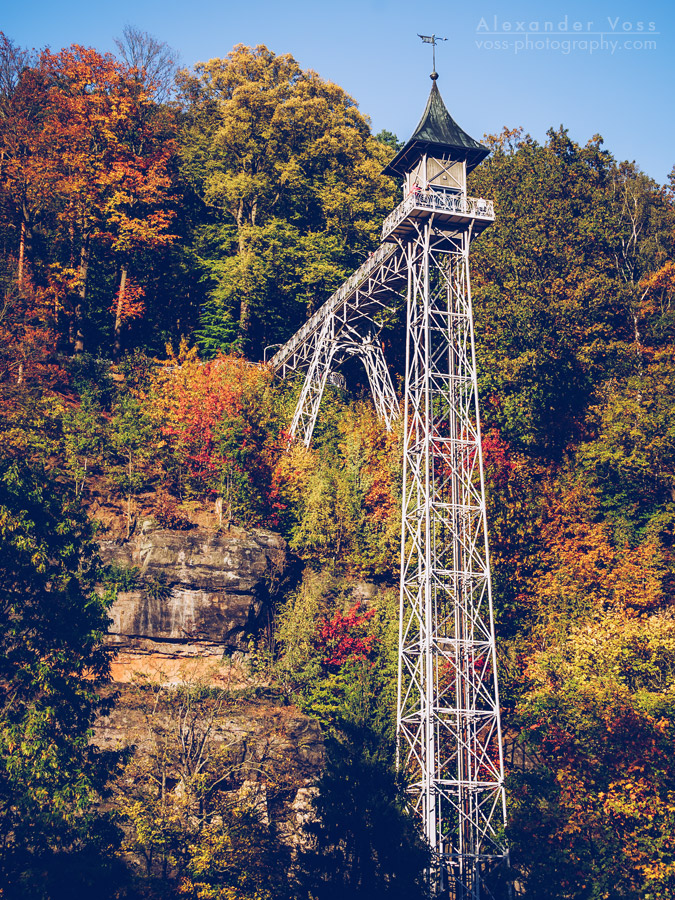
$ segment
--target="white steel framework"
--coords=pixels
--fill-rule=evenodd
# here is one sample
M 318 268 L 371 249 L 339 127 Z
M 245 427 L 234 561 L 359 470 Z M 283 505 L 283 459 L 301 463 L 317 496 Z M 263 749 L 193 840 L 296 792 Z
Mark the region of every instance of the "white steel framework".
M 431 851 L 428 885 L 429 897 L 453 900 L 501 900 L 507 887 L 492 891 L 506 863 L 504 776 L 473 321 L 469 273 L 469 252 L 472 239 L 495 220 L 492 201 L 466 197 L 466 175 L 489 152 L 460 129 L 449 115 L 438 92 L 434 72 L 432 92 L 419 127 L 384 172 L 404 178 L 404 199 L 383 223 L 382 245 L 270 361 L 278 373 L 307 372 L 290 431 L 306 444 L 310 442 L 323 391 L 333 367 L 347 355 L 360 355 L 366 367 L 378 412 L 389 428 L 400 409 L 377 337 L 376 316 L 405 292 L 407 303 L 397 724 L 399 766 L 406 774 L 411 807 L 419 817 Z
M 281 378 L 297 373 L 305 373 L 303 385 L 289 429 L 290 435 L 309 447 L 325 387 L 333 371 L 348 356 L 358 356 L 364 364 L 378 414 L 389 430 L 400 414 L 399 404 L 382 350 L 377 338 L 379 330 L 376 323 L 378 314 L 399 304 L 407 282 L 407 258 L 402 248 L 401 237 L 414 232 L 419 221 L 434 213 L 437 226 L 456 228 L 458 224 L 471 222 L 474 235 L 478 233 L 494 220 L 493 202 L 469 197 L 464 194 L 418 189 L 407 196 L 386 219 L 383 225 L 383 243 L 269 361 Z
M 290 428 L 290 435 L 309 447 L 323 393 L 331 372 L 349 356 L 356 356 L 363 361 L 375 402 L 376 410 L 389 430 L 400 413 L 399 404 L 378 338 L 377 315 L 401 302 L 401 293 L 406 283 L 406 265 L 404 256 L 396 244 L 383 243 L 272 358 L 269 363 L 283 378 L 294 373 L 306 373 Z
M 415 223 L 415 235 L 405 243 L 409 270 L 405 408 L 398 711 L 399 763 L 408 773 L 411 804 L 421 819 L 432 853 L 429 885 L 430 895 L 475 900 L 491 896 L 488 886 L 491 871 L 506 860 L 504 778 L 480 428 L 469 272 L 470 222 L 451 233 L 437 229 L 431 216 Z

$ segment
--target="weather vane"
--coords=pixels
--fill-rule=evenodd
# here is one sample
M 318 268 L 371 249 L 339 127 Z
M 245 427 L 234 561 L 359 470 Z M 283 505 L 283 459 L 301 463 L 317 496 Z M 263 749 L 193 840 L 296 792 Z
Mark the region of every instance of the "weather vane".
M 432 44 L 433 70 L 431 76 L 432 80 L 436 80 L 438 77 L 438 73 L 436 72 L 435 59 L 435 50 L 437 41 L 445 41 L 448 39 L 444 37 L 439 37 L 434 34 L 430 36 L 417 33 L 423 42 Z

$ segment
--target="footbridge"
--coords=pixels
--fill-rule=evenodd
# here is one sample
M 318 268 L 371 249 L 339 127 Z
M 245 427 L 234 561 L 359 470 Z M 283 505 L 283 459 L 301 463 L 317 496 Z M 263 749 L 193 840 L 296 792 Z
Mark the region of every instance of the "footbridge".
M 399 405 L 379 339 L 384 313 L 406 303 L 409 255 L 407 242 L 418 237 L 421 229 L 431 216 L 437 234 L 455 235 L 466 229 L 468 223 L 475 236 L 494 220 L 493 202 L 459 194 L 425 190 L 415 184 L 404 199 L 383 222 L 381 245 L 270 359 L 271 367 L 282 377 L 304 373 L 303 386 L 290 427 L 290 435 L 309 447 L 324 390 L 334 370 L 348 357 L 358 357 L 365 367 L 377 413 L 389 430 L 400 414 Z
M 384 242 L 341 286 L 277 353 L 269 361 L 281 378 L 296 373 L 304 373 L 304 382 L 290 427 L 290 434 L 309 447 L 323 393 L 330 374 L 348 357 L 355 356 L 361 359 L 366 369 L 377 412 L 389 429 L 399 414 L 399 405 L 379 340 L 381 314 L 401 303 L 401 296 L 407 284 L 407 271 L 404 255 L 398 245 Z

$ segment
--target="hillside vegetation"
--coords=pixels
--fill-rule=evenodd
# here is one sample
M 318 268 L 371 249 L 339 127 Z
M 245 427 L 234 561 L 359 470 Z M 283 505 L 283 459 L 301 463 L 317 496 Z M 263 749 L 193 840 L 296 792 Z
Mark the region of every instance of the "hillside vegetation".
M 287 431 L 299 384 L 279 382 L 261 361 L 265 346 L 285 341 L 376 245 L 382 218 L 396 204 L 397 186 L 379 174 L 397 148 L 393 134 L 372 135 L 369 122 L 344 90 L 265 48 L 239 47 L 172 80 L 169 48 L 129 30 L 117 58 L 83 47 L 29 54 L 0 34 L 0 573 L 0 897 L 182 897 L 245 900 L 418 896 L 424 859 L 401 801 L 393 764 L 402 435 L 379 424 L 358 371 L 348 371 L 347 390 L 328 389 L 311 448 L 287 447 Z M 487 138 L 492 154 L 471 176 L 470 194 L 495 200 L 496 220 L 472 248 L 472 277 L 503 712 L 509 767 L 509 839 L 518 890 L 530 900 L 664 900 L 675 895 L 675 182 L 660 187 L 634 164 L 616 161 L 597 136 L 581 147 L 560 127 L 541 144 L 516 129 Z M 251 647 L 250 664 L 280 703 L 295 704 L 321 723 L 329 757 L 307 843 L 287 884 L 284 852 L 245 802 L 227 804 L 217 788 L 225 758 L 185 775 L 179 792 L 106 793 L 130 764 L 121 753 L 96 751 L 88 741 L 95 716 L 115 699 L 104 687 L 110 663 L 102 645 L 107 610 L 123 575 L 100 568 L 96 538 L 129 539 L 148 516 L 165 528 L 258 526 L 281 532 L 301 563 L 300 582 L 281 593 L 272 631 Z M 401 375 L 406 313 L 401 309 L 384 331 L 387 357 L 395 375 Z M 146 876 L 126 873 L 123 851 L 145 854 Z M 373 602 L 355 601 L 351 586 L 360 579 L 377 585 Z M 196 695 L 206 714 L 223 699 L 203 685 Z

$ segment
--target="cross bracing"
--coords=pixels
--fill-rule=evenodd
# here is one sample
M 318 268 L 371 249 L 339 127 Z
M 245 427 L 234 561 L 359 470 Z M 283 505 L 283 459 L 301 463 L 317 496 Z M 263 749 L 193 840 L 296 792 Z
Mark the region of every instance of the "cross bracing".
M 486 872 L 507 857 L 502 835 L 505 815 L 502 755 L 478 401 L 468 262 L 473 227 L 469 216 L 463 231 L 453 222 L 451 232 L 437 230 L 432 216 L 411 222 L 403 234 L 410 274 L 406 363 L 405 425 L 398 717 L 399 763 L 411 775 L 410 792 L 433 853 L 430 894 L 463 898 L 487 897 Z
M 378 338 L 378 315 L 399 305 L 407 283 L 407 263 L 400 238 L 420 230 L 420 222 L 432 212 L 437 217 L 436 229 L 443 225 L 445 238 L 452 234 L 459 235 L 470 219 L 474 233 L 478 233 L 494 220 L 493 202 L 462 196 L 439 197 L 438 192 L 418 190 L 406 197 L 385 221 L 383 228 L 383 243 L 343 284 L 271 359 L 270 364 L 282 378 L 294 373 L 306 376 L 290 429 L 290 434 L 309 446 L 324 390 L 332 372 L 348 356 L 357 356 L 364 364 L 378 414 L 388 429 L 400 414 L 399 405 Z M 443 328 L 443 313 L 439 312 L 438 328 Z
M 404 256 L 398 245 L 385 243 L 381 245 L 270 360 L 272 366 L 283 378 L 293 373 L 304 373 L 304 381 L 290 429 L 290 434 L 309 446 L 324 389 L 331 371 L 349 356 L 356 356 L 363 361 L 378 413 L 389 429 L 399 414 L 399 404 L 379 341 L 378 315 L 401 303 L 401 292 L 405 287 L 407 276 Z

